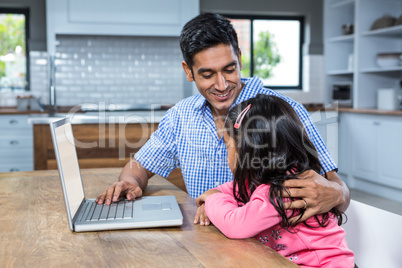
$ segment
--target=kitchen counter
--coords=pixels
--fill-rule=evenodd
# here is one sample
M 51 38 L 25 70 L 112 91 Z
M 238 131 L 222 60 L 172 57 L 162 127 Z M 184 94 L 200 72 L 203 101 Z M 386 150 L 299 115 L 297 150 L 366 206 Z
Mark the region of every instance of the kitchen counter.
M 45 115 L 49 113 L 47 111 L 35 110 L 20 110 L 15 106 L 11 106 L 9 107 L 0 107 L 0 115 L 11 115 L 15 114 L 20 115 L 29 114 L 27 115 L 34 114 L 43 114 Z M 57 109 L 59 113 L 68 113 L 74 107 L 68 106 L 58 106 Z M 77 113 L 84 113 L 81 111 L 77 111 Z
M 391 115 L 402 116 L 402 109 L 400 110 L 381 110 L 373 108 L 369 109 L 357 109 L 355 108 L 331 106 L 331 105 L 326 106 L 319 104 L 304 104 L 305 107 L 307 111 L 311 112 L 320 111 L 334 111 L 348 113 L 370 114 L 381 115 Z
M 128 117 L 124 120 L 129 120 L 129 121 L 135 117 L 141 122 L 160 122 L 166 110 L 155 110 L 152 119 L 149 111 L 137 111 L 115 112 L 109 112 L 100 115 L 96 112 L 84 112 L 79 110 L 74 113 L 73 119 L 72 117 L 73 124 L 94 123 L 105 122 L 105 120 L 101 121 L 99 117 L 107 117 L 106 122 L 114 120 L 118 117 Z M 26 114 L 31 116 L 30 122 L 33 124 L 46 124 L 50 122 L 66 116 L 73 107 L 58 107 L 58 112 L 56 116 L 50 117 L 46 111 L 19 110 L 15 107 L 0 107 L 0 115 L 22 115 Z M 304 104 L 307 111 L 312 112 L 323 110 L 332 110 L 340 112 L 368 114 L 385 115 L 391 115 L 402 116 L 402 110 L 396 110 L 388 111 L 390 110 L 367 109 L 341 108 L 343 107 L 336 108 L 326 107 L 321 104 Z
M 65 117 L 70 117 L 72 124 L 100 124 L 111 123 L 122 124 L 155 123 L 159 123 L 162 119 L 166 111 L 162 110 L 163 111 L 137 111 L 115 112 L 96 112 L 74 113 L 58 113 L 50 117 L 48 114 L 34 114 L 29 117 L 28 122 L 32 124 L 48 124 L 52 122 L 56 121 Z
M 345 108 L 338 108 L 339 113 L 340 112 L 353 113 L 367 114 L 384 115 L 389 115 L 402 116 L 402 110 L 387 110 L 369 109 L 363 109 Z
M 0 107 L 0 115 L 12 115 L 16 114 L 20 115 L 29 114 L 46 114 L 46 112 L 45 111 L 35 110 L 36 111 L 30 110 L 19 110 L 15 107 Z

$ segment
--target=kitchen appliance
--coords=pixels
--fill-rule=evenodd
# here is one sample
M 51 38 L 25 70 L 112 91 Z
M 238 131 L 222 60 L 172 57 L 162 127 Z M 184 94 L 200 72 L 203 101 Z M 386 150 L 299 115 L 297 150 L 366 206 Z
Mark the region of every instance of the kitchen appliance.
M 338 105 L 342 107 L 352 107 L 352 84 L 347 82 L 343 83 L 332 84 L 332 93 L 331 98 L 332 102 L 338 102 Z
M 383 89 L 379 89 L 377 92 L 377 108 L 381 110 L 395 110 L 399 109 L 399 100 L 398 98 L 396 89 L 390 88 L 385 88 Z

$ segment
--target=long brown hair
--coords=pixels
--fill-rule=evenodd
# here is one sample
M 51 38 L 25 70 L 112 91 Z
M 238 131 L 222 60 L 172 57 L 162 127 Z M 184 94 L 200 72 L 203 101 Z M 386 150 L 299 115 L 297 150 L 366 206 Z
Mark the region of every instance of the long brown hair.
M 287 228 L 291 226 L 290 218 L 299 214 L 299 220 L 303 215 L 306 209 L 294 210 L 289 218 L 284 207 L 283 196 L 284 191 L 289 193 L 287 188 L 283 186 L 284 181 L 290 179 L 297 179 L 297 175 L 311 169 L 328 177 L 319 161 L 316 149 L 308 137 L 303 125 L 293 108 L 284 100 L 275 96 L 259 94 L 257 96 L 241 103 L 231 109 L 225 124 L 229 134 L 235 141 L 237 146 L 237 167 L 234 177 L 234 195 L 237 201 L 244 204 L 248 202 L 256 187 L 262 184 L 270 184 L 269 196 L 270 201 L 282 218 L 281 226 Z M 243 118 L 239 128 L 233 127 L 238 115 L 251 103 L 250 108 Z M 321 227 L 328 225 L 329 213 L 324 213 L 321 218 L 314 216 Z M 338 224 L 342 224 L 342 213 L 334 208 L 330 211 L 335 214 L 338 219 Z

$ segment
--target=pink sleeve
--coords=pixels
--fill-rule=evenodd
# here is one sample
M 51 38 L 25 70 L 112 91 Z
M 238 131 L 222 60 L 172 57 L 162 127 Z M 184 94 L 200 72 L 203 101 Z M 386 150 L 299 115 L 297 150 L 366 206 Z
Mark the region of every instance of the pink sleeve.
M 226 183 L 225 183 L 215 188 L 217 190 L 218 190 L 223 193 L 228 194 L 233 194 L 233 181 L 231 181 Z
M 205 206 L 205 210 L 208 217 L 211 221 L 223 234 L 229 238 L 247 238 L 255 236 L 262 231 L 280 223 L 281 219 L 274 207 L 269 201 L 268 192 L 270 186 L 264 185 L 260 185 L 254 192 L 249 202 L 240 208 L 232 194 L 218 193 L 210 196 L 206 199 Z

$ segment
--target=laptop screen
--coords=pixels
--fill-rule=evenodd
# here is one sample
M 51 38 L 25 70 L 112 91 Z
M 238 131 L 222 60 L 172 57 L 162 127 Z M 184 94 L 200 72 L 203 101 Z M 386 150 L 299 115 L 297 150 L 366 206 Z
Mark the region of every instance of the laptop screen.
M 81 203 L 84 198 L 84 192 L 82 184 L 78 162 L 72 130 L 71 123 L 66 121 L 65 123 L 58 126 L 54 129 L 55 139 L 57 145 L 56 154 L 56 158 L 59 158 L 58 164 L 59 166 L 60 176 L 64 179 L 65 191 L 67 198 L 70 214 L 72 220 L 79 207 Z

